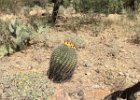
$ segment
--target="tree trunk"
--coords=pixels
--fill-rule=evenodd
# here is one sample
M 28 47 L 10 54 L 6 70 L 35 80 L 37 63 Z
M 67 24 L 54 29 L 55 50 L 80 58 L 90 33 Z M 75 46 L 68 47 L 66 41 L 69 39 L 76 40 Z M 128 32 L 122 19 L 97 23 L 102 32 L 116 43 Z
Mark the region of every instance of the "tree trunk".
M 54 25 L 56 21 L 59 9 L 62 2 L 62 0 L 56 0 L 56 2 L 54 2 L 54 5 L 51 19 L 51 23 Z

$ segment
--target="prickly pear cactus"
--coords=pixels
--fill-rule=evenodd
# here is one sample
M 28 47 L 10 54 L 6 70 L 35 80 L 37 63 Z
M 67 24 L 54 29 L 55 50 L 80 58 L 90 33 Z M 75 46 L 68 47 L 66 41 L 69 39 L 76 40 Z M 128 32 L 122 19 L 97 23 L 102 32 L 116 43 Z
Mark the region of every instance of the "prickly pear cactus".
M 52 82 L 56 82 L 59 83 L 70 79 L 72 76 L 77 63 L 77 56 L 74 43 L 70 41 L 65 41 L 64 44 L 62 44 L 57 47 L 54 50 L 51 56 L 50 65 L 50 67 L 48 71 L 48 78 L 52 80 L 54 81 Z
M 46 22 L 43 21 L 47 18 L 46 17 L 40 20 L 41 19 L 37 18 L 37 21 L 34 22 L 35 26 L 37 26 L 37 30 L 34 29 L 34 25 L 33 27 L 32 24 L 28 23 L 27 21 L 17 17 L 6 21 L 4 21 L 0 19 L 0 58 L 6 56 L 4 55 L 9 55 L 16 52 L 27 48 L 27 46 L 30 46 L 30 41 L 34 38 L 38 36 L 38 34 L 39 34 L 46 30 L 47 26 L 46 28 Z M 33 19 L 32 20 L 36 20 L 34 19 Z
M 10 31 L 8 29 L 8 22 L 6 22 L 0 19 L 0 58 L 4 56 L 14 52 L 13 48 L 14 50 L 16 47 L 16 45 L 14 45 L 14 41 L 12 36 L 10 36 Z
M 31 26 L 20 19 L 18 18 L 14 19 L 10 20 L 12 21 L 6 21 L 0 20 L 0 58 L 6 56 L 4 55 L 8 55 L 20 50 L 25 49 L 29 44 L 29 42 L 32 37 L 32 36 L 35 32 L 33 31 Z
M 9 24 L 9 29 L 11 33 L 15 38 L 15 43 L 18 47 L 19 50 L 26 48 L 26 46 L 27 46 L 30 39 L 33 33 L 32 29 L 31 28 L 28 24 L 23 22 L 21 19 L 17 18 L 15 20 L 11 21 L 10 26 Z

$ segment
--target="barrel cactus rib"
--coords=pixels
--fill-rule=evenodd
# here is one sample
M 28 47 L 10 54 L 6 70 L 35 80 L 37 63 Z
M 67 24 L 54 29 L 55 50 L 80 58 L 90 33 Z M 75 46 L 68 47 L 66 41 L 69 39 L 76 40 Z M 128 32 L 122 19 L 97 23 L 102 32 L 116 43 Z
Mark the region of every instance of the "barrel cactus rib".
M 73 58 L 76 58 L 72 56 L 74 56 L 72 53 L 74 52 L 70 53 L 72 52 L 69 52 L 69 62 L 67 62 L 65 66 L 69 66 L 67 67 L 69 68 L 63 67 L 62 72 L 64 69 L 67 73 L 67 70 L 73 69 L 74 66 L 75 68 L 74 64 L 75 66 L 76 61 L 75 63 L 76 59 L 73 61 Z M 72 68 L 71 66 L 72 66 L 73 66 Z
M 65 58 L 63 63 L 62 61 L 59 65 L 59 67 L 57 67 L 56 72 L 57 73 L 53 73 L 57 75 L 55 76 L 59 76 L 57 79 L 57 77 L 53 79 L 56 80 L 60 81 L 58 80 L 63 79 L 68 75 L 64 72 L 66 71 L 62 69 L 66 68 L 64 67 L 69 65 L 66 64 L 69 63 L 70 58 L 69 60 L 68 55 L 69 54 L 66 54 L 66 58 Z M 68 68 L 68 67 L 67 66 L 67 68 Z
M 49 74 L 49 79 L 52 79 L 53 78 L 53 74 L 55 67 L 58 67 L 54 64 L 58 63 L 59 56 L 58 58 L 56 54 L 60 52 L 60 50 L 57 50 L 55 49 L 52 54 L 51 57 L 50 63 L 51 67 L 50 69 L 49 67 L 48 76 Z M 52 63 L 55 62 L 57 63 Z
M 56 71 L 58 71 L 55 73 L 57 73 L 61 72 L 68 62 L 69 60 L 68 56 L 68 52 L 65 52 L 64 56 L 62 56 L 64 57 L 59 60 L 59 66 Z M 61 53 L 61 55 L 62 55 L 62 54 Z
M 77 56 L 74 43 L 71 41 L 65 41 L 64 44 L 62 44 L 55 48 L 51 56 L 50 62 L 50 66 L 48 72 L 48 78 L 52 80 L 54 82 L 58 82 L 56 83 L 60 82 L 59 83 L 70 79 L 72 76 L 77 63 Z
M 56 62 L 56 65 L 51 65 L 54 66 L 53 74 L 57 74 L 59 70 L 62 66 L 61 65 L 62 63 L 60 59 L 63 59 L 63 60 L 66 59 L 66 56 L 67 54 L 66 54 L 66 51 L 63 50 L 63 48 L 61 48 L 58 52 L 55 53 L 54 60 Z M 63 53 L 62 55 L 61 53 Z M 52 64 L 54 64 L 53 62 Z M 63 59 L 63 58 L 65 58 Z M 61 50 L 62 49 L 62 50 Z M 64 55 L 64 56 L 63 55 Z M 53 60 L 53 59 L 52 59 Z M 58 66 L 58 67 L 57 67 Z

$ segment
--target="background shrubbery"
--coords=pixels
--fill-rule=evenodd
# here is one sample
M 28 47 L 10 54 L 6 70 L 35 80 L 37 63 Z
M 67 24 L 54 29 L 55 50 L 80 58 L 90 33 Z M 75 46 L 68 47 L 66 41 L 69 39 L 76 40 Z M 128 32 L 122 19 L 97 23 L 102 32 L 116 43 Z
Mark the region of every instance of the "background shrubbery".
M 63 0 L 62 6 L 63 5 L 64 7 L 68 7 L 68 6 L 72 5 L 74 9 L 78 12 L 83 12 L 85 13 L 89 11 L 105 13 L 122 13 L 123 10 L 129 10 L 127 9 L 137 10 L 140 2 L 139 0 Z M 15 12 L 15 11 L 19 5 L 22 9 L 22 6 L 25 6 L 34 7 L 32 6 L 36 5 L 40 6 L 44 8 L 50 4 L 52 0 L 0 0 L 0 11 L 8 12 L 12 11 L 10 12 Z
M 16 37 L 8 36 L 7 38 L 6 34 L 11 35 L 11 30 L 9 30 L 9 26 L 11 21 L 7 22 L 0 22 L 1 24 L 1 30 L 0 32 L 1 36 L 1 41 L 0 42 L 4 42 L 2 40 L 7 41 L 6 45 L 7 51 L 6 53 L 14 52 L 10 50 L 13 49 L 21 48 L 25 41 L 30 40 L 31 36 L 30 34 L 37 33 L 42 33 L 45 29 L 46 31 L 46 26 L 49 25 L 50 20 L 51 20 L 56 17 L 53 17 L 51 18 L 52 13 L 50 13 L 51 9 L 50 11 L 49 7 L 53 8 L 52 2 L 53 3 L 55 3 L 55 0 L 0 0 L 0 10 L 1 14 L 7 13 L 9 14 L 13 14 L 16 16 L 22 15 L 23 22 L 21 23 L 25 23 L 24 28 L 22 24 L 16 26 L 15 34 L 20 37 Z M 100 16 L 97 16 L 101 14 L 106 14 L 106 15 L 114 13 L 123 14 L 125 11 L 126 13 L 125 14 L 132 18 L 133 17 L 135 13 L 133 12 L 139 11 L 139 5 L 140 1 L 138 0 L 62 0 L 61 4 L 63 7 L 63 9 L 69 8 L 71 7 L 74 11 L 75 9 L 75 14 L 78 13 L 82 16 L 78 17 L 78 16 L 70 18 L 66 21 L 68 22 L 64 24 L 64 27 L 74 31 L 77 31 L 82 25 L 91 24 L 92 24 L 93 36 L 97 36 L 99 32 L 104 30 L 104 26 L 105 26 L 100 20 Z M 18 35 L 18 31 L 17 27 L 19 27 L 21 30 L 20 34 L 22 34 L 22 35 Z M 38 9 L 43 9 L 47 12 L 44 12 Z M 27 33 L 27 36 L 23 35 L 24 33 Z M 36 6 L 35 10 L 31 9 Z M 30 26 L 30 29 L 26 28 Z M 5 37 L 7 39 L 4 39 L 4 35 Z M 16 40 L 11 40 L 14 38 Z M 1 49 L 0 52 L 3 52 Z M 60 16 L 64 17 L 63 15 Z M 15 20 L 15 17 L 14 19 L 11 20 Z M 5 55 L 5 52 L 4 54 L 1 55 Z M 139 39 L 138 37 L 137 41 Z M 57 9 L 60 10 L 62 9 Z M 39 13 L 41 14 L 36 14 Z M 28 40 L 27 38 L 28 36 Z
M 75 10 L 79 12 L 79 11 L 81 12 L 94 11 L 92 12 L 105 13 L 107 14 L 112 13 L 121 13 L 125 10 L 132 9 L 130 10 L 134 10 L 138 9 L 139 4 L 139 0 L 135 0 L 134 1 L 132 0 L 74 0 L 73 2 L 73 6 L 75 9 Z M 135 3 L 136 4 L 131 3 L 133 2 L 135 1 Z M 136 9 L 133 9 L 134 8 Z

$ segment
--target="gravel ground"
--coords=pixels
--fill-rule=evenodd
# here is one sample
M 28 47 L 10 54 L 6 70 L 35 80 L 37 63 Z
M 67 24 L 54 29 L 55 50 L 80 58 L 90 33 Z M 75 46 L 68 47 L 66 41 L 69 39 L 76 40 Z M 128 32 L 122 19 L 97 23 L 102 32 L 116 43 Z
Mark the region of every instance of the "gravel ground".
M 140 73 L 139 75 L 140 67 L 140 46 L 136 44 L 132 43 L 128 41 L 135 33 L 131 31 L 129 32 L 124 29 L 124 26 L 117 24 L 111 24 L 111 27 L 106 27 L 101 31 L 97 37 L 92 35 L 93 33 L 90 26 L 80 28 L 76 33 L 72 31 L 67 30 L 67 31 L 60 27 L 48 28 L 47 32 L 45 32 L 36 38 L 34 41 L 44 41 L 34 45 L 33 45 L 25 50 L 15 53 L 7 57 L 0 59 L 0 78 L 1 76 L 0 85 L 0 98 L 3 100 L 15 100 L 45 100 L 52 95 L 53 100 L 63 100 L 55 98 L 57 94 L 63 94 L 67 95 L 67 100 L 100 100 L 110 93 L 116 90 L 125 88 L 132 85 L 140 80 Z M 46 73 L 49 66 L 50 55 L 52 51 L 55 46 L 61 43 L 68 38 L 72 39 L 77 43 L 78 62 L 77 67 L 73 76 L 71 80 L 67 82 L 60 84 L 56 84 L 49 80 L 48 79 L 45 73 Z M 57 92 L 57 87 L 59 87 L 62 91 Z M 139 93 L 138 92 L 137 96 L 140 100 Z

